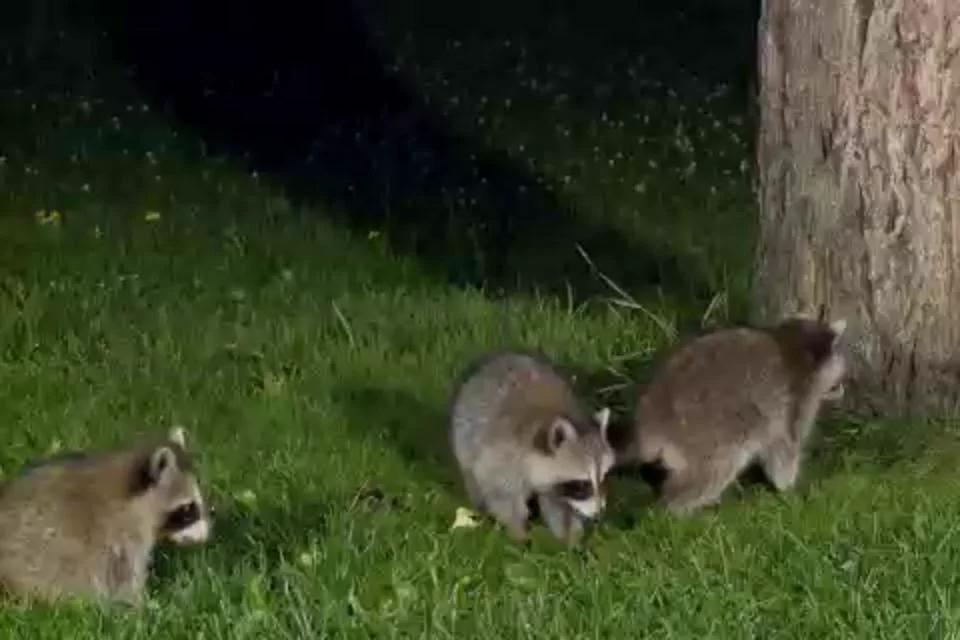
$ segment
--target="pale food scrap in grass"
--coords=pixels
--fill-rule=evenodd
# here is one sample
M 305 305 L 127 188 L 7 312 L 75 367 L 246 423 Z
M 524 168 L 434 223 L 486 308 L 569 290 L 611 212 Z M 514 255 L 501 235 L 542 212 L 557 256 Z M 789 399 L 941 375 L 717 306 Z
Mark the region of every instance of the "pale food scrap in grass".
M 480 525 L 477 514 L 468 508 L 462 507 L 457 507 L 455 518 L 450 530 L 461 528 L 474 528 Z

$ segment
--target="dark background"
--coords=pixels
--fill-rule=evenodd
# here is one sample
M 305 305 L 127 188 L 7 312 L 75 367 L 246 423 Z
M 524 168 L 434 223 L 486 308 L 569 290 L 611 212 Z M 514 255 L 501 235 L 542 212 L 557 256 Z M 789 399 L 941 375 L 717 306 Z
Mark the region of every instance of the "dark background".
M 427 104 L 405 60 L 401 65 L 394 59 L 399 40 L 412 39 L 424 56 L 442 58 L 451 39 L 519 40 L 540 64 L 567 63 L 586 97 L 597 91 L 591 70 L 614 59 L 644 58 L 648 74 L 662 78 L 665 86 L 649 88 L 652 95 L 694 79 L 704 86 L 729 85 L 732 109 L 751 114 L 759 0 L 699 2 L 494 2 L 476 3 L 327 1 L 323 2 L 259 1 L 77 2 L 47 2 L 45 13 L 29 13 L 26 4 L 6 7 L 8 35 L 33 20 L 34 28 L 22 32 L 41 41 L 40 14 L 51 33 L 66 25 L 82 25 L 107 32 L 113 55 L 130 68 L 142 96 L 205 140 L 211 153 L 225 153 L 280 182 L 295 201 L 329 205 L 324 209 L 361 232 L 373 229 L 383 232 L 394 250 L 417 255 L 431 270 L 458 284 L 487 286 L 494 291 L 538 290 L 574 296 L 578 302 L 606 290 L 572 247 L 579 242 L 606 274 L 633 292 L 649 287 L 681 291 L 701 309 L 713 291 L 706 281 L 670 249 L 607 223 L 602 216 L 582 217 L 535 171 L 450 124 L 436 106 Z M 490 82 L 500 67 L 480 59 L 459 72 L 458 82 Z M 451 215 L 448 195 L 465 191 L 475 202 Z

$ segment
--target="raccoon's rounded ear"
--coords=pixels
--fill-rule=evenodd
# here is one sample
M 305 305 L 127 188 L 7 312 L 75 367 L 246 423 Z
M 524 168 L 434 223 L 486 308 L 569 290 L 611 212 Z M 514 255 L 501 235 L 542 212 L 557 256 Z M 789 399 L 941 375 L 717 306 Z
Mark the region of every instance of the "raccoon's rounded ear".
M 577 433 L 572 423 L 564 417 L 558 417 L 550 424 L 547 435 L 548 450 L 552 452 L 556 451 L 566 441 L 577 439 Z
M 161 446 L 154 450 L 150 457 L 148 467 L 149 477 L 154 483 L 159 481 L 164 474 L 176 467 L 177 463 L 176 456 L 173 450 L 166 446 Z
M 180 425 L 173 425 L 168 432 L 168 440 L 186 450 L 186 429 Z

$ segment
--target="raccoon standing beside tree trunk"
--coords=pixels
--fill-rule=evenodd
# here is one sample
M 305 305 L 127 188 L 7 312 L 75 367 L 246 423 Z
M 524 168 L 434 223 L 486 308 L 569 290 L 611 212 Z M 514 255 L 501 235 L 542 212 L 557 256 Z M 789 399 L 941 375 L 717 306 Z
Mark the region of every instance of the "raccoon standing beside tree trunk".
M 620 461 L 656 465 L 665 477 L 659 489 L 660 498 L 675 515 L 687 515 L 700 508 L 718 502 L 723 492 L 747 466 L 757 462 L 778 492 L 792 488 L 798 477 L 802 455 L 823 400 L 842 398 L 845 361 L 837 346 L 846 326 L 843 320 L 832 322 L 798 317 L 787 319 L 774 326 L 728 328 L 705 334 L 683 345 L 668 356 L 639 395 L 634 417 L 632 443 Z
M 203 543 L 208 539 L 211 527 L 210 512 L 206 507 L 185 444 L 185 430 L 175 426 L 164 439 L 154 438 L 113 451 L 63 454 L 33 463 L 0 489 L 0 589 L 19 599 L 51 601 L 65 596 L 139 604 L 143 598 L 152 551 L 159 538 L 168 539 L 178 544 Z
M 546 524 L 555 537 L 572 545 L 580 541 L 586 520 L 597 518 L 605 509 L 604 477 L 613 465 L 615 456 L 606 438 L 610 412 L 604 409 L 591 416 L 582 406 L 565 376 L 542 354 L 523 351 L 500 350 L 479 358 L 466 369 L 455 388 L 451 404 L 449 428 L 452 448 L 462 473 L 466 492 L 476 508 L 486 511 L 505 527 L 512 539 L 519 542 L 526 538 L 529 517 L 528 500 L 535 496 Z

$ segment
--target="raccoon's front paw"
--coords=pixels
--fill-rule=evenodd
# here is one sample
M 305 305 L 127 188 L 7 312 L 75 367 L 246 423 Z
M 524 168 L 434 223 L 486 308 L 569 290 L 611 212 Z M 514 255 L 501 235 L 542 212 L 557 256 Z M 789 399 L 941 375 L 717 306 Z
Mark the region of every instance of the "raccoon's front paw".
M 585 523 L 583 519 L 574 513 L 570 513 L 567 525 L 567 530 L 565 538 L 566 543 L 569 548 L 574 548 L 578 546 L 583 539 L 585 532 Z
M 526 544 L 529 540 L 529 528 L 527 522 L 521 523 L 511 523 L 506 525 L 506 531 L 510 539 L 513 543 L 521 545 Z

